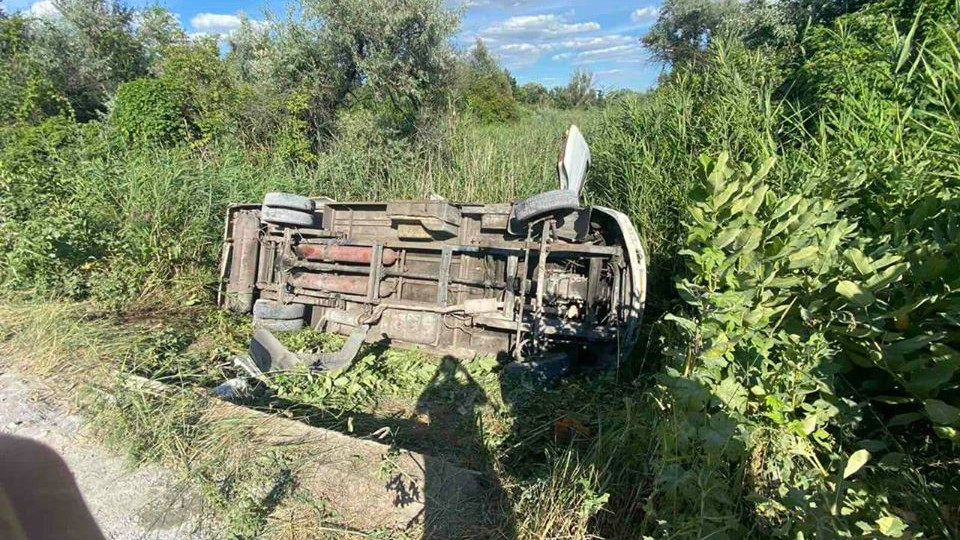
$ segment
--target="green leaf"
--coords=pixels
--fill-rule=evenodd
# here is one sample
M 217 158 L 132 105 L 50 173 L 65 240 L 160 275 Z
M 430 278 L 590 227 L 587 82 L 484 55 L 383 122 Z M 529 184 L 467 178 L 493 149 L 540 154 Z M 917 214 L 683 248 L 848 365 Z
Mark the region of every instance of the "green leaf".
M 888 421 L 888 427 L 895 427 L 908 425 L 914 422 L 923 418 L 923 414 L 915 412 L 913 413 L 907 413 L 896 415 Z
M 896 281 L 910 268 L 910 263 L 904 262 L 889 267 L 879 274 L 873 276 L 866 281 L 866 286 L 873 290 L 879 290 Z M 877 263 L 876 267 L 880 267 Z
M 851 454 L 844 469 L 843 474 L 845 480 L 860 470 L 869 460 L 871 456 L 869 452 L 864 449 L 860 449 Z
M 899 72 L 909 59 L 912 48 L 912 44 L 915 34 L 920 22 L 920 17 L 922 12 L 918 10 L 912 25 L 907 34 L 903 40 L 902 48 L 899 55 L 896 67 L 894 71 Z
M 771 288 L 791 288 L 799 285 L 803 283 L 803 278 L 799 277 L 778 277 L 769 281 L 768 286 Z
M 742 412 L 745 408 L 748 399 L 747 390 L 732 377 L 728 377 L 722 381 L 717 387 L 715 391 L 718 398 L 730 409 Z
M 664 318 L 671 321 L 675 322 L 679 326 L 691 334 L 695 334 L 697 330 L 697 325 L 694 321 L 672 314 L 667 314 Z
M 873 273 L 874 270 L 872 260 L 860 250 L 856 248 L 851 248 L 844 251 L 844 256 L 863 277 Z
M 723 230 L 714 240 L 713 244 L 717 249 L 722 249 L 734 241 L 740 234 L 743 230 L 738 226 L 732 226 Z
M 872 304 L 875 300 L 873 294 L 851 281 L 843 280 L 838 283 L 836 287 L 836 292 L 848 300 L 861 307 L 866 307 Z
M 762 163 L 754 175 L 754 179 L 761 179 L 767 176 L 769 172 L 775 164 L 778 158 L 774 157 L 769 157 Z
M 907 526 L 899 517 L 893 516 L 886 516 L 876 520 L 876 525 L 880 533 L 887 536 L 898 537 L 902 536 L 907 531 Z
M 714 197 L 713 204 L 714 210 L 719 210 L 723 205 L 727 203 L 730 198 L 739 190 L 740 186 L 738 182 L 732 181 L 723 189 L 723 191 Z
M 927 399 L 924 403 L 927 414 L 933 423 L 945 426 L 960 426 L 960 409 L 952 406 L 942 401 L 934 399 Z
M 819 248 L 815 244 L 801 249 L 789 255 L 788 259 L 789 263 L 788 267 L 792 270 L 806 268 L 813 264 L 819 257 Z
M 767 185 L 762 185 L 750 199 L 745 211 L 750 215 L 755 215 L 763 202 L 769 189 Z
M 802 195 L 798 194 L 794 194 L 782 201 L 778 206 L 770 218 L 770 221 L 774 221 L 787 213 L 802 199 Z

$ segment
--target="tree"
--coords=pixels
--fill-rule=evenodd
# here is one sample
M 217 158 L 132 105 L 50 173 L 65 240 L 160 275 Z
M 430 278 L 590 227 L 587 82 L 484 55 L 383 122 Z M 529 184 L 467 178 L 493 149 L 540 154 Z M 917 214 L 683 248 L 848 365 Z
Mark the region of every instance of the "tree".
M 155 70 L 159 78 L 178 89 L 182 98 L 185 116 L 193 130 L 192 135 L 199 135 L 201 141 L 226 130 L 230 120 L 230 115 L 235 112 L 236 92 L 226 66 L 220 57 L 217 39 L 211 36 L 168 45 L 162 51 L 162 56 L 158 60 Z
M 550 98 L 548 89 L 542 84 L 535 82 L 531 82 L 523 85 L 520 89 L 520 101 L 526 105 L 535 106 L 540 106 L 546 104 Z
M 68 100 L 79 121 L 95 118 L 104 110 L 107 101 L 121 83 L 146 74 L 147 62 L 142 45 L 135 35 L 135 11 L 121 3 L 104 0 L 55 0 L 54 4 L 60 16 L 52 18 L 30 19 L 29 56 L 37 65 L 47 83 L 61 92 Z
M 266 29 L 247 23 L 232 41 L 231 64 L 234 71 L 242 76 L 244 81 L 281 101 L 293 99 L 305 105 L 300 108 L 312 130 L 332 133 L 337 110 L 343 107 L 357 105 L 372 108 L 384 124 L 409 133 L 420 111 L 443 104 L 453 65 L 453 54 L 450 39 L 458 24 L 458 16 L 443 7 L 442 0 L 302 0 L 285 20 L 271 20 Z
M 581 68 L 577 68 L 571 76 L 570 80 L 566 86 L 553 88 L 550 93 L 554 106 L 562 109 L 585 108 L 595 104 L 599 101 L 599 95 L 598 91 L 595 87 L 595 79 L 592 73 Z
M 154 68 L 164 54 L 164 50 L 171 46 L 186 43 L 188 39 L 179 22 L 168 10 L 157 5 L 145 8 L 139 15 L 139 23 L 136 28 L 136 35 L 143 47 L 149 65 Z
M 599 98 L 593 73 L 578 67 L 573 74 L 565 90 L 565 93 L 572 107 L 577 108 L 583 108 L 595 104 Z
M 483 122 L 501 122 L 515 118 L 518 113 L 517 102 L 514 96 L 515 81 L 506 70 L 501 68 L 482 40 L 478 39 L 467 62 L 463 94 L 465 98 L 467 111 Z
M 721 26 L 724 22 L 735 19 L 741 7 L 735 0 L 666 0 L 661 7 L 658 19 L 648 33 L 641 40 L 657 59 L 672 65 L 695 60 L 704 50 L 710 38 Z
M 661 8 L 658 20 L 642 40 L 656 58 L 672 65 L 696 61 L 701 57 L 709 42 L 722 32 L 725 36 L 741 40 L 749 47 L 773 46 L 778 49 L 795 45 L 803 29 L 811 23 L 826 23 L 846 13 L 850 13 L 879 0 L 745 0 L 666 0 Z M 902 3 L 904 9 L 908 9 L 910 0 Z

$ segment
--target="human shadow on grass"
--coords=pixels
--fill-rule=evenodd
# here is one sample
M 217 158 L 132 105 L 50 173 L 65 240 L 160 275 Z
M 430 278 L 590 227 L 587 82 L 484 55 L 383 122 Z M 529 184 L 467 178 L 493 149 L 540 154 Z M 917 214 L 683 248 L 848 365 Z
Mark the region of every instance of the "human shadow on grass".
M 481 408 L 491 401 L 483 389 L 457 358 L 446 356 L 441 361 L 435 373 L 419 397 L 415 410 L 418 422 L 429 430 L 434 426 L 439 430 L 448 432 L 447 436 L 454 437 L 460 445 L 472 450 L 466 466 L 483 474 L 480 488 L 485 495 L 481 500 L 464 500 L 465 504 L 453 506 L 448 498 L 457 494 L 451 493 L 444 461 L 428 457 L 425 466 L 424 508 L 422 520 L 424 538 L 450 538 L 454 530 L 482 532 L 484 537 L 515 538 L 514 521 L 505 500 L 506 496 L 495 471 L 494 458 L 484 442 Z
M 515 538 L 514 527 L 504 491 L 496 476 L 493 457 L 484 442 L 481 410 L 490 403 L 490 398 L 459 360 L 451 356 L 441 357 L 434 372 L 416 400 L 386 414 L 372 414 L 354 409 L 338 410 L 280 398 L 276 394 L 244 403 L 260 410 L 283 410 L 286 415 L 313 426 L 340 431 L 355 437 L 388 442 L 392 445 L 391 452 L 400 453 L 402 449 L 422 454 L 422 482 L 416 482 L 402 474 L 388 474 L 385 487 L 393 493 L 396 507 L 422 503 L 423 509 L 408 525 L 422 529 L 423 538 Z M 389 349 L 389 342 L 381 341 L 364 347 L 360 355 L 381 355 Z M 451 466 L 473 471 L 479 474 L 456 472 Z M 387 455 L 386 461 L 396 457 Z

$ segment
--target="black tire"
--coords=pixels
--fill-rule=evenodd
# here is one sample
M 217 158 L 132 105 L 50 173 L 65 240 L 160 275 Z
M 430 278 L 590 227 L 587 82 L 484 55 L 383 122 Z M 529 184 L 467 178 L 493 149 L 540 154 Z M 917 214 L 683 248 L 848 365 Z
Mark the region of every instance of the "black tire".
M 294 194 L 279 192 L 270 192 L 264 196 L 263 206 L 274 208 L 285 208 L 310 213 L 316 209 L 315 201 L 306 197 Z
M 271 331 L 280 332 L 295 331 L 303 329 L 305 325 L 304 319 L 294 319 L 286 320 L 263 318 L 254 318 L 254 327 L 266 329 Z
M 513 204 L 513 215 L 515 220 L 519 222 L 524 222 L 536 217 L 560 210 L 575 210 L 581 207 L 578 194 L 572 191 L 562 189 L 544 192 Z
M 253 316 L 257 318 L 286 320 L 297 319 L 303 319 L 305 312 L 305 306 L 301 304 L 281 304 L 270 300 L 260 299 L 254 303 L 253 310 Z
M 278 208 L 263 206 L 261 210 L 261 220 L 269 223 L 310 227 L 314 225 L 314 215 L 311 213 L 283 208 Z

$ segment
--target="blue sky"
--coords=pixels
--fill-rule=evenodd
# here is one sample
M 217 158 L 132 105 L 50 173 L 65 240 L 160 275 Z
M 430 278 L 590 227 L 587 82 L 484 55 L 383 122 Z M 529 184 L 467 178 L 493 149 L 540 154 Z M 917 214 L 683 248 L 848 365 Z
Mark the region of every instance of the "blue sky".
M 638 40 L 656 19 L 658 11 L 657 0 L 446 0 L 449 7 L 464 9 L 461 29 L 456 38 L 458 45 L 468 49 L 479 37 L 521 83 L 537 81 L 549 86 L 565 84 L 574 69 L 581 67 L 594 73 L 600 87 L 644 89 L 654 84 L 662 66 L 651 59 Z M 176 15 L 188 33 L 226 34 L 239 24 L 238 12 L 244 12 L 253 19 L 263 18 L 264 9 L 282 13 L 285 0 L 168 0 L 159 2 Z M 51 0 L 8 0 L 3 3 L 8 10 L 24 10 L 41 16 L 55 13 Z M 135 0 L 131 4 L 142 5 L 153 1 Z

